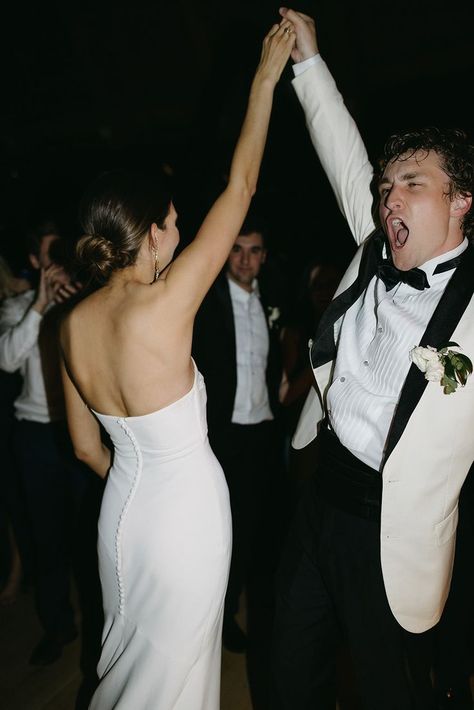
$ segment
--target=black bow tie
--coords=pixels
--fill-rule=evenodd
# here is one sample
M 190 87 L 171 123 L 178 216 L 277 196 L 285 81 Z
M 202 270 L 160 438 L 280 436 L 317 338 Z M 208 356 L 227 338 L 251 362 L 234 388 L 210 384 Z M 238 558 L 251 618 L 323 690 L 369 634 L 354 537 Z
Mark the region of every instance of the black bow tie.
M 385 260 L 378 268 L 378 275 L 384 283 L 387 291 L 392 290 L 398 283 L 402 282 L 407 284 L 418 290 L 423 290 L 430 287 L 427 277 L 425 272 L 418 268 L 413 268 L 407 271 L 400 270 L 391 263 Z
M 402 282 L 407 284 L 418 290 L 423 290 L 430 287 L 430 285 L 425 272 L 416 267 L 406 271 L 398 270 L 389 260 L 384 260 L 378 267 L 377 274 L 384 283 L 387 291 L 393 289 L 398 283 Z M 438 264 L 433 273 L 434 274 L 442 273 L 457 267 L 461 260 L 461 256 L 457 256 L 445 262 Z

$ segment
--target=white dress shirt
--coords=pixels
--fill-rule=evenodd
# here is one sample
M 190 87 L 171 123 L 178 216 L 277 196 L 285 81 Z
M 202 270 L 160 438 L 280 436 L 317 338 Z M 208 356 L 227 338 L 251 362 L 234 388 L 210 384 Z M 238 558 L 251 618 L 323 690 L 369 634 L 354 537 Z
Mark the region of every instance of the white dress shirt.
M 375 275 L 361 296 L 336 324 L 337 355 L 332 383 L 327 393 L 327 405 L 330 424 L 341 442 L 358 458 L 376 470 L 380 467 L 389 430 L 404 382 L 411 364 L 409 353 L 419 342 L 454 270 L 433 274 L 437 265 L 462 253 L 469 243 L 465 239 L 458 247 L 427 262 L 420 267 L 427 275 L 430 288 L 421 291 L 401 282 L 388 293 L 382 280 Z
M 4 300 L 0 308 L 0 368 L 8 372 L 20 371 L 23 378 L 22 390 L 15 402 L 15 415 L 17 419 L 45 423 L 55 420 L 64 418 L 64 411 L 61 397 L 49 397 L 49 403 L 46 393 L 43 372 L 43 366 L 38 341 L 43 316 L 31 308 L 35 298 L 35 290 L 29 290 L 21 294 Z M 58 371 L 57 376 L 58 393 L 61 389 Z
M 268 391 L 266 381 L 266 371 L 269 348 L 269 334 L 264 311 L 259 297 L 258 284 L 254 279 L 251 292 L 246 291 L 232 280 L 228 278 L 234 318 L 235 328 L 237 372 L 237 387 L 232 418 L 232 422 L 238 424 L 256 424 L 273 418 L 269 403 Z

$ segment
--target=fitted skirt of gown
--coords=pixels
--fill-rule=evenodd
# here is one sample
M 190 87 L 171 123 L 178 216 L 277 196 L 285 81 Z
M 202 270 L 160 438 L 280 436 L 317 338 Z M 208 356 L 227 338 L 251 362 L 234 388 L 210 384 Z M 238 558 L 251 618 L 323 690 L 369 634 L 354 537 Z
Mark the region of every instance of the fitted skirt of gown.
M 196 369 L 193 388 L 182 398 L 161 410 L 144 416 L 122 418 L 95 413 L 114 443 L 114 459 L 105 490 L 99 522 L 98 551 L 105 617 L 102 651 L 98 667 L 100 682 L 90 705 L 91 710 L 215 710 L 219 709 L 222 616 L 231 552 L 231 519 L 227 487 L 222 470 L 208 443 L 206 419 L 206 393 L 203 378 Z

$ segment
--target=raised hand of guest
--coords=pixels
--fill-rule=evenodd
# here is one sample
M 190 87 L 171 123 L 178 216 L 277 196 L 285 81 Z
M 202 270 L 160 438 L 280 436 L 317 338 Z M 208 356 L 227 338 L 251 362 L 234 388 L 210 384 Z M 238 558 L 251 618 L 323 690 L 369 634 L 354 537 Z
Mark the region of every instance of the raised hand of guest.
M 40 278 L 37 292 L 37 296 L 32 308 L 42 315 L 47 306 L 52 303 L 61 303 L 67 300 L 74 295 L 80 290 L 81 285 L 77 283 L 73 283 L 69 275 L 62 266 L 53 263 L 47 267 L 40 269 Z

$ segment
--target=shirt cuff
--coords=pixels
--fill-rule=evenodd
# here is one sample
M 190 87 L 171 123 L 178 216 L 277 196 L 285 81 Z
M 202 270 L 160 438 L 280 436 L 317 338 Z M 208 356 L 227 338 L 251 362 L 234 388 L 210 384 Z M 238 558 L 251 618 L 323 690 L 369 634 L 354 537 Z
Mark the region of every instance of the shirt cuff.
M 293 64 L 293 68 L 294 76 L 296 77 L 305 72 L 309 68 L 319 63 L 322 59 L 319 53 L 307 59 L 297 63 Z

